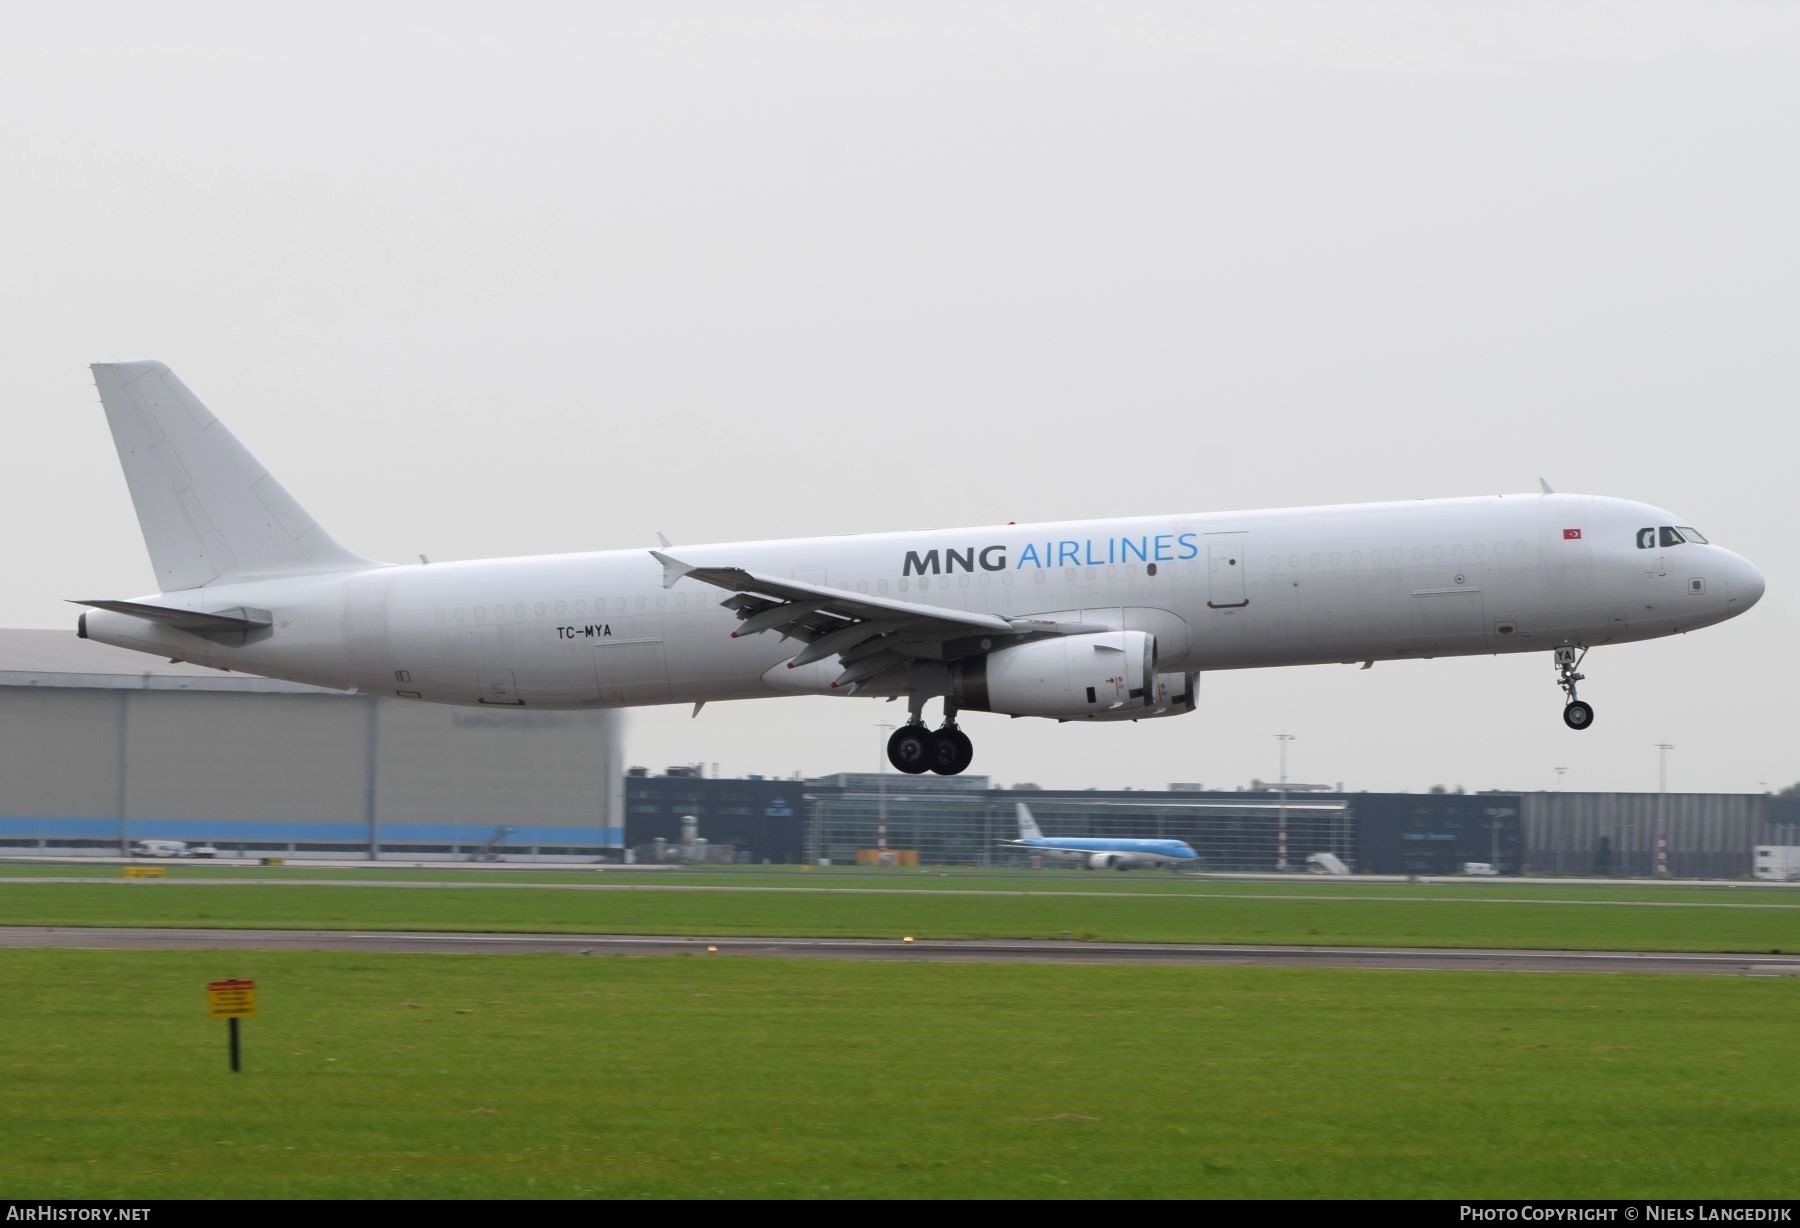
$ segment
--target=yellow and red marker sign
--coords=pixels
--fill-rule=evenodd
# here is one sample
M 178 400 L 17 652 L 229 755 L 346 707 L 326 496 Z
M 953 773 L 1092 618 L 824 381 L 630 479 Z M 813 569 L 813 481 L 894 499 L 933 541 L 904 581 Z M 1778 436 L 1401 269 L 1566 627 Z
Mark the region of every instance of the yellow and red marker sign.
M 225 980 L 207 983 L 209 1015 L 213 1018 L 233 1019 L 253 1016 L 255 1012 L 255 986 L 252 980 Z

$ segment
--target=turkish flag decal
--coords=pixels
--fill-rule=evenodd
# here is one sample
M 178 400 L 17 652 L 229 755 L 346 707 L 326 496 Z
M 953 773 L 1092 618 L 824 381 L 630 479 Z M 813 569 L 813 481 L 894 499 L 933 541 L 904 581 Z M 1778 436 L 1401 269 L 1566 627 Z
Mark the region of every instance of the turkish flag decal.
M 1563 536 L 1565 540 L 1580 540 L 1582 537 L 1582 530 L 1577 528 L 1563 530 Z

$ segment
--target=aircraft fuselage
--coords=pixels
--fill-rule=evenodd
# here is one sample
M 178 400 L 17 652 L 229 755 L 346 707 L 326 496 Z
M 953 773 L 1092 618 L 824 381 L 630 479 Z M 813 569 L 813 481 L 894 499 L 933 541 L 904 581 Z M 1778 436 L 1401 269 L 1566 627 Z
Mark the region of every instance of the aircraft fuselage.
M 1747 561 L 1719 546 L 1656 536 L 1679 518 L 1643 503 L 1597 496 L 1542 494 L 972 528 L 674 548 L 685 564 L 735 567 L 825 588 L 981 614 L 1080 622 L 1147 632 L 1156 638 L 1155 670 L 1168 673 L 1582 648 L 1678 634 L 1732 618 L 1760 598 L 1763 579 Z M 427 702 L 558 708 L 609 707 L 831 693 L 841 665 L 829 660 L 787 669 L 800 643 L 768 634 L 733 638 L 740 621 L 717 589 L 687 578 L 672 582 L 645 548 L 579 554 L 409 565 L 212 584 L 137 599 L 154 605 L 200 611 L 269 610 L 273 625 L 231 642 L 100 609 L 84 615 L 84 634 L 109 643 L 232 670 Z

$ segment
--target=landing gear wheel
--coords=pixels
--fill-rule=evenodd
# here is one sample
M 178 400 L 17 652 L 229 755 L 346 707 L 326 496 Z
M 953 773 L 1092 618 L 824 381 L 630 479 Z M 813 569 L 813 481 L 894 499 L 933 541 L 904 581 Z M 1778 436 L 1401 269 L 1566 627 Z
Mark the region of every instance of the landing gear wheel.
M 1573 646 L 1561 646 L 1554 650 L 1554 663 L 1557 669 L 1558 685 L 1565 693 L 1566 699 L 1563 717 L 1565 724 L 1573 730 L 1584 730 L 1591 726 L 1595 715 L 1591 706 L 1577 698 L 1577 684 L 1586 677 L 1577 671 L 1586 654 L 1586 648 L 1578 649 Z
M 888 760 L 898 771 L 908 774 L 920 774 L 932 768 L 935 754 L 934 741 L 935 735 L 922 724 L 909 724 L 896 730 L 890 737 L 887 747 Z
M 951 725 L 932 734 L 932 749 L 930 770 L 940 775 L 951 776 L 960 774 L 971 764 L 974 752 L 971 740 L 958 728 Z

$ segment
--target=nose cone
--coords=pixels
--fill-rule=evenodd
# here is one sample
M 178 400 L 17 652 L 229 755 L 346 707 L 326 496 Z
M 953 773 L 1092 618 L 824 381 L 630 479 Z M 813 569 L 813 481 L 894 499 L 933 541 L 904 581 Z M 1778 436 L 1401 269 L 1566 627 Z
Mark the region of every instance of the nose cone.
M 1758 569 L 1747 560 L 1731 553 L 1727 568 L 1727 587 L 1729 604 L 1733 615 L 1740 614 L 1752 607 L 1762 598 L 1765 590 L 1764 578 Z

